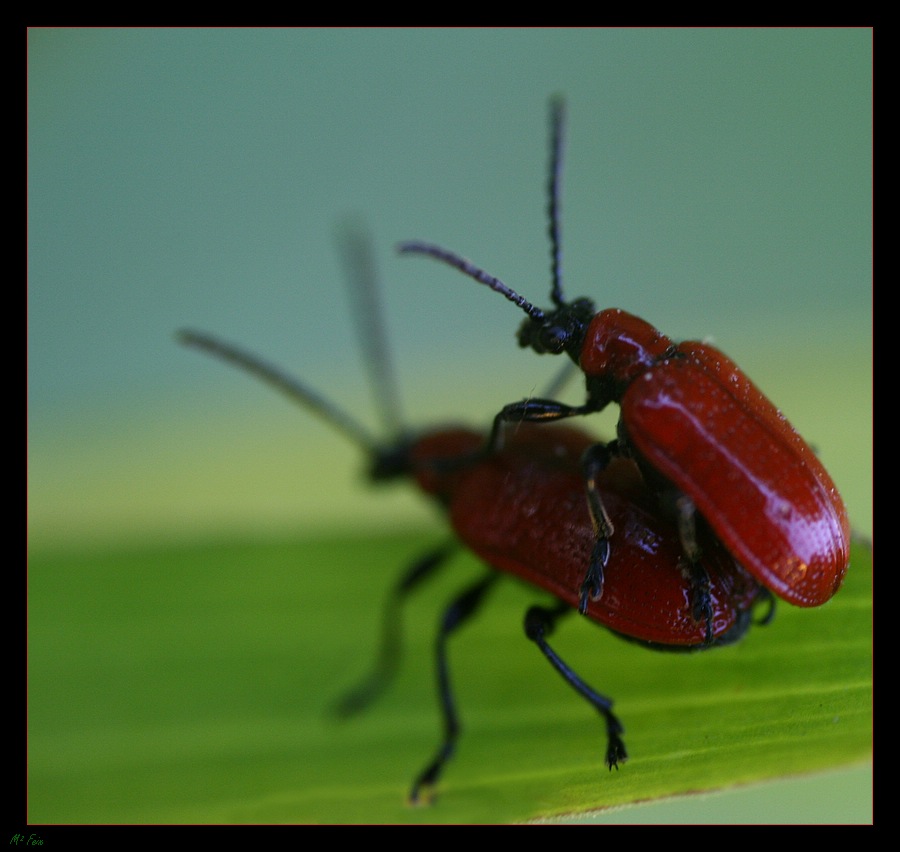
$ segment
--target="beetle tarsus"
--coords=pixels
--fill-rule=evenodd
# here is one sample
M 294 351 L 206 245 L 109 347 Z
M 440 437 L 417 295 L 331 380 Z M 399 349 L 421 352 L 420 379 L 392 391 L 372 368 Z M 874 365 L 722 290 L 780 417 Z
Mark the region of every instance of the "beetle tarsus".
M 408 803 L 415 807 L 432 805 L 436 798 L 436 784 L 445 762 L 452 756 L 453 746 L 441 750 L 433 762 L 420 773 L 413 785 L 408 798 Z M 424 796 L 423 791 L 428 791 Z
M 611 722 L 607 720 L 607 733 L 608 743 L 605 761 L 610 771 L 614 768 L 618 771 L 618 765 L 627 761 L 627 752 L 623 741 L 620 736 L 623 732 L 622 726 L 614 716 Z
M 585 615 L 590 601 L 597 600 L 602 596 L 604 581 L 604 573 L 603 569 L 607 562 L 609 557 L 610 548 L 608 539 L 604 537 L 597 540 L 594 546 L 589 566 L 581 586 L 579 604 L 579 613 Z

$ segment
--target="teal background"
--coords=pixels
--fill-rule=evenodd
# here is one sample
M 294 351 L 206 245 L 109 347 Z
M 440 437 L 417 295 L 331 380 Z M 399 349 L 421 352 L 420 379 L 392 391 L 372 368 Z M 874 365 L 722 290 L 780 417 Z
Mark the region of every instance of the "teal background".
M 415 424 L 458 418 L 485 423 L 498 406 L 541 389 L 558 362 L 518 351 L 512 337 L 521 317 L 505 300 L 427 259 L 396 257 L 392 246 L 403 238 L 428 238 L 464 254 L 540 305 L 549 281 L 545 213 L 547 96 L 562 91 L 570 103 L 562 218 L 566 290 L 642 315 L 673 337 L 710 337 L 748 372 L 818 450 L 843 494 L 856 531 L 872 533 L 872 31 L 865 29 L 37 29 L 28 31 L 28 353 L 29 541 L 33 548 L 252 534 L 431 524 L 433 513 L 413 495 L 359 488 L 359 452 L 271 391 L 173 343 L 173 331 L 187 325 L 216 332 L 283 364 L 376 427 L 335 246 L 335 225 L 350 213 L 367 222 L 378 250 L 386 313 L 408 421 Z M 609 433 L 614 417 L 596 420 Z

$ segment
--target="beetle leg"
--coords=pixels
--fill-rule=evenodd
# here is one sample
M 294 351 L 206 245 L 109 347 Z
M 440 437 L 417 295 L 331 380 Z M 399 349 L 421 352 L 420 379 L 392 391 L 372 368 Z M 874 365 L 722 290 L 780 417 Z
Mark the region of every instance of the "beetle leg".
M 486 453 L 492 453 L 502 449 L 504 426 L 508 423 L 531 422 L 550 422 L 570 417 L 588 414 L 594 410 L 586 405 L 578 406 L 572 406 L 552 400 L 537 398 L 529 398 L 516 403 L 505 405 L 495 417 L 486 446 Z
M 560 603 L 553 609 L 536 606 L 529 608 L 525 617 L 525 631 L 528 638 L 536 644 L 550 663 L 572 688 L 590 703 L 604 717 L 607 734 L 607 745 L 605 761 L 610 770 L 627 760 L 627 753 L 621 735 L 624 731 L 622 724 L 612 712 L 613 700 L 591 689 L 553 650 L 544 639 L 552 631 L 558 618 L 569 611 L 569 607 Z
M 444 723 L 444 737 L 434 758 L 417 777 L 410 792 L 409 801 L 414 805 L 419 803 L 422 788 L 433 789 L 447 761 L 452 757 L 460 730 L 460 726 L 452 693 L 447 660 L 446 645 L 448 636 L 476 613 L 490 588 L 500 575 L 491 571 L 481 580 L 469 587 L 453 601 L 443 614 L 436 642 L 436 651 L 439 695 Z M 433 792 L 428 800 L 433 800 Z
M 391 681 L 397 670 L 402 651 L 402 621 L 400 617 L 400 609 L 408 594 L 417 589 L 424 580 L 434 575 L 456 548 L 456 542 L 450 542 L 418 559 L 399 578 L 389 593 L 382 614 L 382 629 L 380 650 L 373 670 L 365 679 L 336 702 L 332 712 L 339 717 L 348 717 L 365 709 L 381 694 Z
M 696 562 L 691 562 L 691 571 L 692 614 L 695 621 L 705 623 L 705 634 L 704 645 L 711 644 L 713 637 L 713 628 L 712 621 L 713 609 L 710 594 L 710 583 L 708 573 L 702 565 Z
M 770 590 L 764 587 L 760 587 L 758 597 L 756 603 L 765 603 L 768 607 L 766 614 L 755 623 L 760 626 L 765 626 L 771 623 L 775 615 L 776 607 L 776 601 L 774 596 Z
M 588 505 L 596 538 L 588 568 L 581 586 L 579 604 L 579 613 L 585 614 L 590 600 L 597 600 L 602 596 L 604 577 L 604 568 L 609 558 L 610 549 L 609 540 L 613 533 L 614 527 L 603 504 L 597 482 L 597 478 L 609 465 L 617 446 L 614 441 L 613 445 L 595 444 L 585 452 L 581 462 L 586 484 Z
M 490 433 L 483 446 L 471 453 L 455 455 L 447 459 L 431 459 L 423 463 L 440 471 L 450 471 L 473 464 L 502 450 L 504 445 L 505 426 L 510 423 L 533 422 L 551 422 L 569 417 L 587 414 L 594 410 L 587 406 L 571 406 L 548 399 L 530 398 L 520 402 L 508 404 L 495 415 Z
M 687 494 L 680 494 L 676 500 L 676 505 L 679 534 L 683 551 L 689 561 L 692 590 L 692 614 L 696 621 L 705 623 L 706 629 L 705 644 L 710 644 L 713 637 L 712 619 L 713 611 L 710 595 L 710 583 L 708 573 L 700 562 L 701 550 L 697 541 L 696 530 L 696 508 L 693 500 Z

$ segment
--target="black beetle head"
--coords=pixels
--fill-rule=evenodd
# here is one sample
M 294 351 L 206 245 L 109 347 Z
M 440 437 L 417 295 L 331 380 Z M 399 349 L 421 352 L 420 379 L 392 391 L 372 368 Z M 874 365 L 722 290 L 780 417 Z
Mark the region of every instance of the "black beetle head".
M 566 351 L 577 364 L 587 328 L 595 312 L 593 302 L 585 297 L 563 305 L 552 311 L 528 316 L 521 325 L 517 334 L 519 345 L 524 348 L 530 348 L 539 354 L 559 354 Z

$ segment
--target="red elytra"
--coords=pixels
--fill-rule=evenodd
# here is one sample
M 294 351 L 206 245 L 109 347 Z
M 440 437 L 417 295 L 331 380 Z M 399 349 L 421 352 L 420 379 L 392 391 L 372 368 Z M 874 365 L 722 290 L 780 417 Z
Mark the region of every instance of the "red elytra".
M 596 438 L 576 428 L 524 423 L 511 432 L 502 449 L 490 457 L 445 473 L 428 464 L 446 457 L 462 457 L 484 445 L 484 436 L 467 430 L 431 433 L 418 439 L 410 451 L 418 485 L 444 502 L 454 531 L 467 548 L 495 568 L 545 590 L 577 609 L 581 584 L 596 539 L 585 494 L 580 459 Z M 649 490 L 633 461 L 618 457 L 597 478 L 602 500 L 616 531 L 616 544 L 606 565 L 603 596 L 588 603 L 587 617 L 626 637 L 662 646 L 696 647 L 734 640 L 745 631 L 751 606 L 765 593 L 715 538 L 704 541 L 702 564 L 709 581 L 710 628 L 693 614 L 693 590 L 674 521 L 660 512 L 655 495 Z
M 827 471 L 797 431 L 730 358 L 710 345 L 692 341 L 677 344 L 637 318 L 617 310 L 603 310 L 592 319 L 582 345 L 580 362 L 590 388 L 593 379 L 600 387 L 592 398 L 601 409 L 607 394 L 621 405 L 620 439 L 632 449 L 645 469 L 657 472 L 683 493 L 689 494 L 701 515 L 739 562 L 779 597 L 797 606 L 818 606 L 829 600 L 841 586 L 849 560 L 849 523 L 843 502 Z M 621 358 L 624 347 L 629 357 Z
M 694 563 L 699 559 L 695 538 L 704 521 L 739 563 L 779 597 L 797 606 L 817 606 L 829 600 L 842 584 L 849 562 L 849 523 L 845 506 L 830 476 L 807 443 L 731 359 L 710 345 L 692 341 L 677 344 L 644 320 L 616 308 L 597 312 L 591 299 L 580 298 L 567 303 L 562 296 L 557 215 L 564 104 L 557 98 L 551 103 L 550 222 L 553 310 L 542 311 L 496 278 L 459 255 L 430 243 L 415 241 L 400 244 L 400 252 L 423 254 L 445 262 L 508 298 L 528 315 L 518 332 L 519 344 L 542 354 L 567 353 L 585 375 L 587 398 L 581 406 L 570 406 L 553 400 L 531 399 L 505 406 L 497 416 L 492 440 L 498 445 L 503 439 L 503 424 L 533 421 L 547 422 L 600 411 L 613 401 L 621 406 L 617 440 L 596 448 L 597 468 L 619 455 L 634 457 L 648 482 L 679 518 L 683 549 Z M 604 553 L 593 562 L 583 584 L 593 597 L 604 593 Z M 597 516 L 598 542 L 608 538 L 606 555 L 616 546 L 615 532 L 606 530 Z M 587 591 L 582 596 L 582 610 L 588 603 Z

